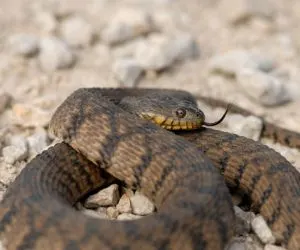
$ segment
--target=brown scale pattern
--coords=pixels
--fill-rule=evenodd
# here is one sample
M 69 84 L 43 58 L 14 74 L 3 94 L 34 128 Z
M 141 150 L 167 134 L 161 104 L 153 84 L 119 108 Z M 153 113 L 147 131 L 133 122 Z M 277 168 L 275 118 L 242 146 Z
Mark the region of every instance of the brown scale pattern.
M 228 186 L 239 190 L 250 197 L 253 211 L 261 213 L 271 228 L 276 238 L 278 243 L 288 246 L 288 249 L 300 249 L 300 175 L 296 169 L 283 157 L 278 153 L 266 146 L 246 138 L 223 132 L 210 129 L 204 129 L 204 131 L 188 132 L 180 132 L 179 134 L 189 141 L 197 145 L 213 162 L 220 170 L 224 177 Z
M 30 162 L 10 188 L 0 207 L 0 235 L 9 250 L 14 249 L 181 249 L 222 249 L 233 234 L 234 216 L 230 195 L 223 179 L 213 165 L 201 152 L 198 148 L 185 140 L 152 124 L 125 113 L 116 106 L 95 94 L 80 90 L 71 95 L 54 115 L 51 124 L 52 132 L 67 142 L 93 162 L 99 164 L 98 168 L 64 143 L 59 144 L 45 151 Z M 77 200 L 99 186 L 103 179 L 103 169 L 129 186 L 138 188 L 154 202 L 160 212 L 139 220 L 122 222 L 91 219 L 69 207 Z M 61 126 L 62 121 L 67 126 Z
M 234 216 L 230 195 L 222 177 L 219 173 L 221 171 L 228 185 L 240 189 L 251 198 L 254 210 L 262 213 L 275 233 L 278 241 L 288 245 L 289 249 L 300 249 L 299 216 L 300 178 L 298 172 L 279 154 L 265 146 L 242 137 L 207 129 L 202 131 L 180 133 L 182 138 L 127 113 L 103 98 L 99 98 L 101 91 L 93 90 L 78 90 L 59 107 L 51 122 L 51 131 L 71 145 L 76 151 L 65 143 L 58 144 L 43 152 L 30 162 L 10 187 L 0 207 L 0 237 L 8 250 L 23 249 L 174 249 L 195 249 L 214 250 L 223 249 L 233 234 Z M 71 208 L 76 201 L 103 184 L 106 179 L 112 179 L 111 175 L 118 178 L 130 187 L 139 189 L 153 201 L 159 210 L 156 214 L 134 221 L 115 221 L 97 220 L 85 216 Z M 210 158 L 214 164 L 204 155 L 202 151 Z M 83 153 L 90 161 L 86 160 Z

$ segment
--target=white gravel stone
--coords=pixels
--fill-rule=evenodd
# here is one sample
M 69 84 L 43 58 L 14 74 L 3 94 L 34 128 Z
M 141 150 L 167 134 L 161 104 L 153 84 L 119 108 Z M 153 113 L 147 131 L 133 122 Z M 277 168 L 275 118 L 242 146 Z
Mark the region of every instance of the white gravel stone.
M 92 41 L 94 33 L 92 25 L 86 21 L 86 20 L 79 16 L 72 16 L 70 17 L 65 19 L 61 24 L 60 30 L 61 34 L 64 39 L 70 46 L 79 47 L 86 47 L 90 45 Z
M 262 216 L 258 215 L 252 220 L 251 225 L 253 230 L 262 242 L 266 244 L 274 244 L 275 242 L 275 238 L 272 233 L 270 229 L 265 221 Z
M 118 203 L 116 207 L 119 212 L 122 213 L 131 213 L 132 211 L 132 209 L 130 199 L 127 194 L 123 194 Z
M 245 233 L 249 233 L 251 229 L 251 222 L 255 216 L 254 213 L 250 212 L 246 212 L 244 211 L 240 208 L 236 206 L 234 206 L 234 209 L 237 220 L 236 233 L 237 231 L 239 235 L 244 235 Z
M 142 67 L 146 70 L 160 70 L 169 67 L 175 60 L 176 56 L 174 52 L 173 48 L 171 44 L 172 43 L 168 37 L 161 35 L 153 35 L 144 43 L 140 43 L 136 49 L 134 57 Z
M 210 71 L 215 72 L 223 73 L 224 74 L 236 76 L 239 72 L 246 68 L 255 69 L 263 71 L 269 71 L 274 68 L 274 64 L 272 60 L 271 60 L 265 56 L 260 56 L 243 49 L 236 49 L 238 50 L 233 50 L 214 56 L 210 59 L 208 64 Z
M 231 0 L 230 4 L 229 5 L 227 0 L 222 0 L 219 4 L 219 10 L 222 14 L 223 17 L 229 21 L 235 23 L 243 21 L 255 16 L 259 16 L 269 18 L 273 16 L 275 10 L 272 1 L 266 0 L 263 1 L 259 0 Z
M 152 35 L 148 39 L 143 42 L 138 43 L 135 52 L 134 56 L 138 63 L 146 70 L 152 70 L 156 71 L 164 69 L 171 66 L 175 61 L 180 61 L 188 59 L 195 58 L 199 55 L 199 50 L 196 41 L 188 34 L 182 34 L 171 37 L 156 34 Z
M 21 161 L 27 158 L 28 154 L 28 147 L 26 139 L 22 136 L 12 136 L 14 137 L 10 138 L 10 145 L 3 148 L 2 151 L 4 161 L 9 164 L 13 164 L 18 161 Z
M 137 83 L 140 78 L 143 71 L 142 69 L 136 60 L 129 58 L 126 58 L 122 59 L 117 59 L 113 65 L 113 72 L 117 80 L 123 85 L 127 87 L 132 87 L 136 86 Z
M 263 248 L 260 244 L 259 242 L 255 242 L 250 236 L 241 236 L 239 237 L 234 237 L 230 242 L 226 249 L 227 250 L 263 250 Z
M 287 249 L 282 247 L 269 244 L 267 244 L 266 246 L 265 244 L 264 250 L 287 250 Z
M 234 114 L 230 115 L 226 122 L 228 128 L 230 128 L 230 131 L 239 135 L 255 140 L 259 140 L 260 138 L 261 133 L 263 125 L 263 121 L 260 118 L 253 116 L 244 117 L 244 116 L 237 114 Z
M 101 219 L 106 219 L 108 218 L 106 214 L 104 213 L 100 213 L 96 211 L 88 209 L 83 209 L 82 211 L 85 215 L 96 218 Z
M 176 36 L 173 41 L 172 47 L 174 51 L 175 57 L 176 60 L 181 61 L 189 59 L 193 59 L 197 58 L 200 54 L 200 51 L 198 45 L 196 41 L 190 34 L 186 33 L 184 33 Z
M 50 12 L 41 10 L 37 11 L 36 10 L 36 14 L 35 19 L 37 24 L 41 29 L 41 30 L 47 34 L 52 34 L 57 30 L 58 24 L 54 14 Z
M 27 57 L 35 55 L 38 52 L 39 48 L 39 44 L 38 39 L 36 36 L 28 34 L 14 34 L 16 35 L 12 35 L 8 40 L 8 42 L 12 52 L 17 55 L 19 55 Z
M 119 214 L 118 210 L 114 207 L 108 207 L 106 211 L 108 218 L 112 219 L 116 219 L 117 218 Z
M 47 147 L 48 138 L 46 130 L 43 128 L 38 128 L 35 133 L 27 138 L 28 143 L 29 147 L 30 155 L 33 156 L 34 156 L 39 153 Z
M 263 105 L 268 106 L 280 105 L 281 104 L 291 100 L 292 99 L 286 87 L 286 83 L 285 83 L 278 78 L 263 72 L 257 70 L 249 69 L 244 69 L 239 71 L 237 75 L 237 82 L 246 95 Z
M 122 8 L 114 15 L 112 20 L 109 21 L 107 26 L 103 29 L 101 33 L 101 37 L 104 42 L 112 45 L 124 42 L 153 31 L 154 28 L 151 16 L 145 11 L 135 8 Z
M 139 193 L 136 193 L 134 196 L 130 197 L 131 204 L 132 208 L 133 214 L 140 215 L 146 215 L 150 214 L 154 212 L 155 208 L 153 204 L 148 198 L 143 195 Z
M 71 67 L 75 61 L 75 56 L 66 43 L 55 37 L 47 37 L 49 38 L 44 38 L 41 40 L 40 47 L 39 61 L 42 69 L 47 72 L 52 72 L 58 69 L 62 69 Z
M 128 213 L 124 213 L 120 214 L 117 218 L 119 220 L 132 220 L 142 218 L 142 216 L 132 214 Z
M 85 203 L 85 207 L 88 208 L 96 208 L 100 206 L 115 206 L 117 203 L 119 199 L 119 195 L 118 186 L 119 185 L 113 184 L 108 187 L 99 191 L 99 192 L 93 195 L 89 196 Z
M 11 119 L 13 123 L 18 124 L 24 127 L 45 127 L 49 122 L 49 117 L 51 117 L 51 115 L 50 111 L 45 110 L 33 105 L 29 104 L 19 103 L 17 103 L 12 106 L 12 115 Z
M 6 250 L 6 246 L 5 248 L 4 245 L 0 239 L 0 250 Z

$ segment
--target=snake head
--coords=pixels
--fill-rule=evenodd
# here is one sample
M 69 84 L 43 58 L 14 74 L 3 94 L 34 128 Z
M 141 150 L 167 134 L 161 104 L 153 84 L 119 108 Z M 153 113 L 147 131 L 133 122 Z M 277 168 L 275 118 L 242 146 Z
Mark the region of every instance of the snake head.
M 152 93 L 148 95 L 144 95 L 140 97 L 131 97 L 131 96 L 123 98 L 119 105 L 125 110 L 138 116 L 142 118 L 150 121 L 166 129 L 171 130 L 191 130 L 200 128 L 205 122 L 205 117 L 203 112 L 197 107 L 197 102 L 193 99 L 181 98 L 179 97 L 157 92 L 158 93 Z

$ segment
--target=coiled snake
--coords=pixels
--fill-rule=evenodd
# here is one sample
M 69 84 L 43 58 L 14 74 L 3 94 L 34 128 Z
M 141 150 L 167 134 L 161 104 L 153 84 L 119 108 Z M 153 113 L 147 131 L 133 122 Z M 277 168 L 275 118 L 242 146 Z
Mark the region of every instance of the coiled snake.
M 243 137 L 206 128 L 190 131 L 178 131 L 176 135 L 138 116 L 154 121 L 168 129 L 172 126 L 178 129 L 192 129 L 203 124 L 203 114 L 195 107 L 196 103 L 190 94 L 182 91 L 160 90 L 104 89 L 92 88 L 76 90 L 57 110 L 50 121 L 50 131 L 64 141 L 44 151 L 30 162 L 10 186 L 0 206 L 0 238 L 7 249 L 98 249 L 193 249 L 214 250 L 223 249 L 234 232 L 234 223 L 235 219 L 231 199 L 223 178 L 229 187 L 237 188 L 249 196 L 253 210 L 262 214 L 271 228 L 278 243 L 285 245 L 290 249 L 300 249 L 300 176 L 293 166 L 279 154 L 266 146 Z M 102 185 L 105 180 L 113 176 L 133 189 L 139 189 L 155 203 L 158 212 L 145 218 L 133 221 L 117 221 L 97 220 L 86 216 L 70 207 L 79 199 Z

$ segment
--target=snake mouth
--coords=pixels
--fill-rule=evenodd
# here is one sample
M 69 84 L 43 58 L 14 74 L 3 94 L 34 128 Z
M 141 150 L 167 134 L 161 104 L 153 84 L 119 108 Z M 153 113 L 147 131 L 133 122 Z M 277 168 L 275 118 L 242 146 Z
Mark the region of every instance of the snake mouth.
M 173 117 L 169 117 L 161 115 L 146 113 L 144 113 L 140 115 L 143 119 L 148 120 L 156 124 L 165 129 L 170 130 L 192 130 L 199 129 L 203 124 L 203 119 L 198 118 L 196 119 L 191 120 L 183 119 L 177 119 Z

